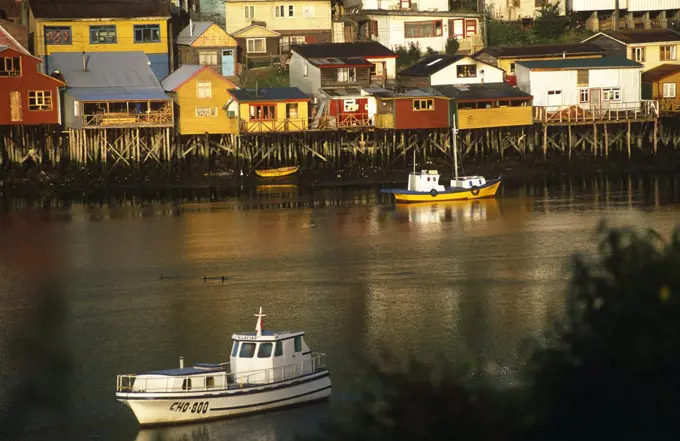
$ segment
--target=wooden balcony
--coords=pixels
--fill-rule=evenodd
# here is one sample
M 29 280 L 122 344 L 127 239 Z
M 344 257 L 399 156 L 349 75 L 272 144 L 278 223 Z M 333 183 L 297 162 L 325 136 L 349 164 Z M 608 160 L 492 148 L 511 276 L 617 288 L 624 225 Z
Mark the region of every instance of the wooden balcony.
M 307 130 L 308 124 L 307 119 L 300 118 L 298 119 L 270 120 L 254 120 L 250 121 L 240 120 L 240 133 L 246 134 L 247 133 L 257 133 L 280 132 L 294 132 Z
M 541 123 L 555 125 L 586 124 L 609 122 L 641 121 L 654 119 L 659 116 L 659 102 L 652 100 L 644 100 L 637 102 L 615 102 L 605 105 L 595 105 L 587 103 L 578 105 L 546 106 L 534 106 L 534 121 Z
M 482 37 L 480 34 L 457 40 L 459 44 L 459 52 L 465 54 L 471 54 L 476 52 L 484 48 L 484 42 Z
M 142 102 L 87 102 L 83 103 L 83 113 L 82 120 L 84 128 L 120 128 L 143 127 L 172 127 L 174 123 L 173 112 L 173 107 L 171 102 L 157 101 L 146 101 Z

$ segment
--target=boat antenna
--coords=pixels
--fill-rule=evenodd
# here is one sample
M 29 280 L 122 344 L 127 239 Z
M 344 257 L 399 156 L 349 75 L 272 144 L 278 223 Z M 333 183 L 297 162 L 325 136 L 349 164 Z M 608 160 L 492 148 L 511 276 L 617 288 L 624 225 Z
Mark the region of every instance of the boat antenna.
M 255 331 L 256 329 L 256 334 L 258 337 L 262 335 L 262 317 L 267 316 L 264 314 L 262 314 L 262 307 L 259 308 L 259 313 L 254 316 L 258 317 L 256 326 Z
M 456 181 L 456 185 L 458 185 L 458 169 L 457 146 L 457 134 L 456 121 L 456 117 L 457 116 L 453 115 L 452 123 L 452 138 L 453 160 L 454 176 Z

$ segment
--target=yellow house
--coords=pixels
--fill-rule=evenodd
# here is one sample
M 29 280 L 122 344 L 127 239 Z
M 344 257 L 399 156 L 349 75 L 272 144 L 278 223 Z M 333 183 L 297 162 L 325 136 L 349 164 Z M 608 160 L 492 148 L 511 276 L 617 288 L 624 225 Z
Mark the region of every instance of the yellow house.
M 177 130 L 180 135 L 209 134 L 236 134 L 238 127 L 233 118 L 228 117 L 230 112 L 235 115 L 237 110 L 236 105 L 227 106 L 231 96 L 227 90 L 235 88 L 234 84 L 214 70 L 212 67 L 199 65 L 183 65 L 161 82 L 164 90 L 172 95 L 178 108 L 177 117 Z
M 30 0 L 28 14 L 29 29 L 32 36 L 35 55 L 45 60 L 43 70 L 48 74 L 50 70 L 50 55 L 60 52 L 106 52 L 141 51 L 146 54 L 153 72 L 159 80 L 167 76 L 170 69 L 168 22 L 171 16 L 168 2 L 164 0 L 120 0 L 116 2 L 99 2 L 88 0 L 72 0 L 65 2 L 50 0 Z
M 680 44 L 680 33 L 670 29 L 648 29 L 643 30 L 609 31 L 597 33 L 583 42 L 595 44 L 606 50 L 608 56 L 621 56 L 637 62 L 643 64 L 643 72 L 665 64 L 680 64 L 680 58 L 678 58 L 678 48 Z
M 296 87 L 281 87 L 277 88 L 264 88 L 256 90 L 236 89 L 228 90 L 232 100 L 238 105 L 238 110 L 232 117 L 238 124 L 240 134 L 275 132 L 294 132 L 307 130 L 309 123 L 308 106 L 311 98 Z

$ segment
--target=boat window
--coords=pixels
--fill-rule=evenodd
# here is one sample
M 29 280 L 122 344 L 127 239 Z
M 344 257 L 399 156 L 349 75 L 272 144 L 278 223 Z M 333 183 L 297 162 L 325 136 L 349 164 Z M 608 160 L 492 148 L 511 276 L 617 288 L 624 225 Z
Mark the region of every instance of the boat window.
M 260 343 L 259 348 L 257 356 L 259 358 L 267 358 L 271 357 L 273 345 L 272 343 Z
M 238 353 L 239 342 L 238 341 L 234 341 L 231 354 L 232 357 L 236 357 Z
M 278 341 L 276 342 L 275 351 L 275 355 L 276 357 L 284 355 L 283 354 L 283 348 L 282 341 Z
M 182 385 L 182 389 L 185 390 L 191 390 L 192 386 L 191 382 L 192 383 L 190 378 L 185 378 L 183 381 Z
M 241 347 L 239 355 L 240 358 L 253 358 L 255 354 L 256 343 L 250 343 L 242 342 Z
M 214 377 L 210 376 L 208 378 L 207 376 L 205 380 L 206 384 L 206 388 L 210 388 L 214 387 Z
M 301 352 L 302 350 L 302 337 L 300 336 L 294 338 L 294 346 L 295 352 Z

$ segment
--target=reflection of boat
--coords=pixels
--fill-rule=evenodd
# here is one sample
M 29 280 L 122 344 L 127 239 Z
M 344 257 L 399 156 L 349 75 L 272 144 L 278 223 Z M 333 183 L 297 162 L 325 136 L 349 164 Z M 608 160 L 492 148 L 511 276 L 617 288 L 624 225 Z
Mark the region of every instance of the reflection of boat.
M 265 184 L 261 185 L 256 185 L 256 192 L 266 192 L 279 190 L 294 190 L 298 188 L 298 184 Z
M 500 211 L 497 199 L 476 199 L 463 201 L 405 204 L 397 204 L 397 213 L 404 212 L 404 217 L 407 217 L 409 222 L 420 224 L 438 223 L 446 221 L 457 221 L 472 222 L 490 219 L 500 215 Z
M 449 188 L 439 184 L 440 174 L 435 170 L 423 170 L 419 173 L 416 172 L 415 149 L 413 151 L 414 158 L 413 163 L 413 172 L 409 174 L 407 189 L 382 189 L 381 192 L 393 194 L 397 202 L 405 202 L 451 201 L 486 198 L 491 198 L 495 196 L 501 183 L 501 177 L 487 181 L 483 176 L 458 176 L 458 170 L 457 155 L 455 119 L 454 117 L 453 137 L 454 178 L 450 182 Z
M 260 309 L 255 333 L 232 334 L 233 345 L 229 362 L 214 364 L 197 364 L 186 369 L 180 357 L 180 368 L 141 373 L 134 375 L 118 375 L 117 380 L 116 398 L 130 407 L 142 426 L 173 423 L 192 422 L 266 410 L 328 398 L 331 393 L 331 383 L 329 373 L 323 362 L 324 354 L 312 353 L 303 338 L 304 332 L 275 332 L 262 330 L 262 314 Z
M 256 170 L 255 172 L 258 176 L 263 177 L 279 177 L 291 175 L 295 173 L 299 170 L 299 166 L 291 166 L 289 167 L 283 167 L 274 169 L 270 169 Z

